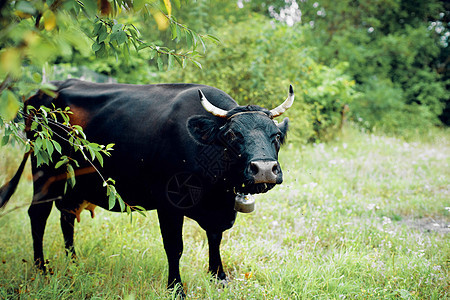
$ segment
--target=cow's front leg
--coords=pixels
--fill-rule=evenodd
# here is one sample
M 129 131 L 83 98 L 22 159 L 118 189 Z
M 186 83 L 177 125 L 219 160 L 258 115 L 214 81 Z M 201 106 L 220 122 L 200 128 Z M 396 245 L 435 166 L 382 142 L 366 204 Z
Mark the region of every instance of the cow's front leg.
M 33 202 L 30 207 L 28 212 L 30 219 L 32 236 L 33 240 L 34 256 L 34 260 L 36 267 L 40 269 L 45 273 L 46 271 L 43 252 L 43 238 L 47 220 L 53 206 L 53 202 L 47 202 L 43 201 L 43 203 L 39 203 Z
M 61 210 L 61 217 L 60 221 L 61 227 L 63 234 L 65 246 L 65 248 L 67 256 L 69 256 L 70 255 L 72 259 L 76 259 L 76 255 L 74 247 L 74 226 L 75 214 L 71 213 Z
M 207 231 L 207 234 L 209 246 L 209 271 L 217 278 L 221 280 L 226 280 L 226 275 L 224 272 L 221 259 L 220 250 L 220 245 L 222 238 L 222 232 L 215 232 Z
M 168 289 L 175 289 L 184 298 L 184 293 L 179 270 L 179 263 L 183 250 L 182 230 L 184 217 L 183 215 L 173 211 L 171 213 L 164 210 L 158 209 L 158 215 L 163 242 L 168 261 L 168 266 L 169 270 L 168 275 Z

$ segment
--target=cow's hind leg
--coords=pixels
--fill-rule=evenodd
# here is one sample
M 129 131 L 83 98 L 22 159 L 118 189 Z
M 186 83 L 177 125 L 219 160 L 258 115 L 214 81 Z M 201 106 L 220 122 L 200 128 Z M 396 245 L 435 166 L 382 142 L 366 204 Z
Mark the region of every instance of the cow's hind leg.
M 209 272 L 219 280 L 226 280 L 226 275 L 224 272 L 220 252 L 220 245 L 222 238 L 222 232 L 215 232 L 207 231 L 207 235 L 209 247 Z
M 72 213 L 61 210 L 61 214 L 60 223 L 64 239 L 66 254 L 68 256 L 70 255 L 72 259 L 76 259 L 76 255 L 74 247 L 74 233 L 75 215 Z
M 175 212 L 169 212 L 158 209 L 158 215 L 163 242 L 168 261 L 169 272 L 168 275 L 168 289 L 176 289 L 177 292 L 183 299 L 185 295 L 183 289 L 179 269 L 179 263 L 183 250 L 182 230 L 183 224 L 184 216 Z
M 33 202 L 29 208 L 28 212 L 30 219 L 32 235 L 33 240 L 34 258 L 35 265 L 41 270 L 46 271 L 43 252 L 43 238 L 47 220 L 53 205 L 53 201 L 38 203 Z

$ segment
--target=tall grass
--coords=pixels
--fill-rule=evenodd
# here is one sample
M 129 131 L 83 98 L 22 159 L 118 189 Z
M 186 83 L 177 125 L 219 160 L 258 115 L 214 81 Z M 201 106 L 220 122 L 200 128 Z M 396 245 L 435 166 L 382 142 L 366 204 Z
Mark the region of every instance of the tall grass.
M 186 220 L 184 228 L 184 252 L 181 263 L 181 273 L 189 299 L 393 299 L 443 299 L 449 297 L 450 215 L 450 135 L 448 131 L 406 141 L 400 138 L 364 134 L 348 127 L 345 134 L 333 142 L 303 146 L 289 145 L 283 150 L 280 158 L 286 179 L 283 184 L 266 194 L 257 196 L 257 210 L 251 214 L 240 214 L 234 227 L 225 233 L 222 248 L 223 261 L 230 280 L 227 286 L 216 284 L 207 275 L 207 242 L 205 234 L 194 221 Z M 82 215 L 81 223 L 75 225 L 75 239 L 78 258 L 76 264 L 66 258 L 59 226 L 59 214 L 55 208 L 49 219 L 44 241 L 45 255 L 49 260 L 50 273 L 44 275 L 33 269 L 30 227 L 25 204 L 31 200 L 31 177 L 28 171 L 0 219 L 0 299 L 164 299 L 172 297 L 166 290 L 167 266 L 155 212 L 149 212 L 145 218 L 134 214 L 132 224 L 127 216 L 98 209 L 93 221 L 87 212 Z M 20 149 L 5 147 L 0 149 L 0 182 L 5 182 L 13 173 L 21 158 Z

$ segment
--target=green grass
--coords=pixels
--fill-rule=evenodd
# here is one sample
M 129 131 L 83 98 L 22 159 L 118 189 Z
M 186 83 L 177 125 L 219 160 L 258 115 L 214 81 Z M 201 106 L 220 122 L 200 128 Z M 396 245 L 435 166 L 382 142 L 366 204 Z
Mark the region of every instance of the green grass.
M 257 196 L 257 208 L 253 214 L 240 214 L 234 227 L 225 233 L 222 248 L 223 263 L 230 280 L 227 288 L 211 282 L 207 274 L 207 243 L 205 234 L 194 221 L 186 220 L 184 230 L 185 248 L 181 263 L 181 273 L 189 299 L 443 299 L 449 297 L 450 215 L 450 134 L 446 130 L 411 140 L 366 134 L 349 128 L 341 138 L 327 144 L 299 146 L 287 145 L 280 156 L 285 176 L 285 183 L 266 194 Z M 155 212 L 149 212 L 146 218 L 136 214 L 131 224 L 128 216 L 97 209 L 93 221 L 87 212 L 82 214 L 81 224 L 76 223 L 75 242 L 79 258 L 76 264 L 66 259 L 59 224 L 59 214 L 55 208 L 49 219 L 44 241 L 45 255 L 50 260 L 51 274 L 43 275 L 35 270 L 32 263 L 32 245 L 26 204 L 30 201 L 32 187 L 28 171 L 0 219 L 0 298 L 17 299 L 166 299 L 170 296 L 166 290 L 167 265 Z M 7 181 L 20 163 L 21 151 L 8 146 L 0 149 L 0 183 Z M 4 213 L 17 207 L 13 212 Z

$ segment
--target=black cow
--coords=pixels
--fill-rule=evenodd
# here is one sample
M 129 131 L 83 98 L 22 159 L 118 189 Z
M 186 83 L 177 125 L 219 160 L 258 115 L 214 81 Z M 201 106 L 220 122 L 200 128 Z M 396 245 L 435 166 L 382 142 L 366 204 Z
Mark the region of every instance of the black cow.
M 235 203 L 236 195 L 262 193 L 282 182 L 282 172 L 277 160 L 280 147 L 285 140 L 288 127 L 288 118 L 279 124 L 272 118 L 279 116 L 292 105 L 294 95 L 291 85 L 288 97 L 282 105 L 270 111 L 258 106 L 240 106 L 226 93 L 210 86 L 185 84 L 129 85 L 123 84 L 95 84 L 72 79 L 53 83 L 58 88 L 55 98 L 39 92 L 28 100 L 26 105 L 64 108 L 71 107 L 71 123 L 81 125 L 89 141 L 101 144 L 115 144 L 112 156 L 105 159 L 101 172 L 105 178 L 115 178 L 117 190 L 129 206 L 141 206 L 148 210 L 157 209 L 160 227 L 169 267 L 168 284 L 169 288 L 180 285 L 179 260 L 183 251 L 182 230 L 184 216 L 194 219 L 206 231 L 209 244 L 209 271 L 220 280 L 226 279 L 221 260 L 219 249 L 223 232 L 233 226 L 236 216 Z M 43 236 L 46 223 L 54 202 L 61 213 L 61 226 L 67 252 L 75 255 L 73 247 L 74 219 L 80 219 L 80 212 L 84 209 L 90 210 L 92 215 L 95 205 L 108 209 L 108 200 L 99 175 L 89 170 L 89 166 L 69 144 L 56 136 L 63 148 L 63 154 L 76 158 L 80 164 L 75 187 L 64 192 L 65 179 L 64 172 L 54 168 L 54 164 L 37 166 L 36 158 L 32 156 L 32 170 L 34 178 L 34 196 L 28 212 L 31 222 L 35 262 L 38 267 L 45 270 L 43 252 Z M 15 176 L 0 189 L 0 208 L 6 204 L 16 187 L 28 156 L 27 152 Z M 34 134 L 28 127 L 27 137 L 32 140 Z M 64 134 L 56 124 L 53 129 L 60 135 Z M 112 211 L 121 211 L 117 203 Z

